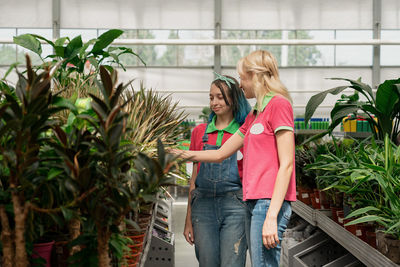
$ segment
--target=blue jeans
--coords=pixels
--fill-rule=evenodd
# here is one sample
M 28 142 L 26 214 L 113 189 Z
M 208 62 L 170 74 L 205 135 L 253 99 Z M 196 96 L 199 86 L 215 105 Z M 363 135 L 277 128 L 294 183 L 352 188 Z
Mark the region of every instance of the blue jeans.
M 248 200 L 247 202 L 250 212 L 251 220 L 250 229 L 246 229 L 250 232 L 250 252 L 252 264 L 252 267 L 279 267 L 280 261 L 280 256 L 281 248 L 280 244 L 276 247 L 271 249 L 267 249 L 264 245 L 262 239 L 262 229 L 266 216 L 271 200 L 269 199 L 260 199 L 258 200 Z M 277 218 L 278 234 L 279 239 L 281 242 L 283 233 L 286 230 L 292 211 L 290 202 L 284 201 Z
M 247 206 L 236 192 L 229 192 L 221 196 L 210 197 L 201 195 L 198 191 L 192 197 L 192 222 L 194 234 L 195 251 L 200 267 L 245 267 L 247 246 L 245 230 L 245 220 L 248 220 L 249 214 Z

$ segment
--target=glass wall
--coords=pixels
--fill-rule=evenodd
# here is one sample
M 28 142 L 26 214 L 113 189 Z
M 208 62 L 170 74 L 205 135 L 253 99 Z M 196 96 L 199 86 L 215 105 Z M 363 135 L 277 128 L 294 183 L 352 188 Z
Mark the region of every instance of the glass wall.
M 373 35 L 373 0 L 338 0 L 334 1 L 316 0 L 221 0 L 221 39 L 278 39 L 283 40 L 298 39 L 321 40 L 371 40 Z M 103 0 L 70 1 L 60 1 L 60 36 L 68 36 L 72 38 L 80 34 L 84 40 L 94 39 L 108 29 L 117 28 L 125 30 L 122 39 L 214 39 L 215 24 L 214 11 L 215 0 L 194 1 L 190 0 L 150 0 L 146 1 L 134 0 L 107 1 Z M 221 49 L 221 62 L 222 72 L 237 77 L 235 66 L 239 58 L 257 49 L 268 49 L 277 57 L 280 68 L 282 80 L 292 93 L 294 101 L 295 113 L 299 115 L 304 114 L 304 107 L 308 99 L 317 92 L 344 84 L 326 78 L 343 77 L 356 80 L 361 77 L 364 82 L 371 84 L 372 80 L 373 49 L 372 45 L 309 45 L 305 46 L 283 45 L 262 46 L 258 45 L 223 45 Z M 213 46 L 193 45 L 148 45 L 131 47 L 146 63 L 146 67 L 135 57 L 125 55 L 122 61 L 127 68 L 126 72 L 120 71 L 121 80 L 126 81 L 134 79 L 136 89 L 142 81 L 146 87 L 165 93 L 171 93 L 173 98 L 190 113 L 190 117 L 196 119 L 204 106 L 208 105 L 208 90 L 213 77 L 212 73 L 215 55 Z M 52 0 L 0 0 L 0 7 L 3 12 L 0 18 L 0 40 L 10 40 L 14 36 L 25 33 L 35 33 L 51 39 L 53 34 L 52 27 Z M 400 40 L 400 0 L 381 0 L 382 6 L 382 40 Z M 400 46 L 382 45 L 380 54 L 381 80 L 398 78 L 400 71 Z M 0 44 L 0 77 L 14 61 L 23 62 L 25 50 L 12 44 Z M 317 112 L 326 116 L 333 104 L 333 99 L 328 99 Z M 51 52 L 49 45 L 43 45 L 44 55 Z M 39 62 L 40 58 L 35 57 L 33 62 Z

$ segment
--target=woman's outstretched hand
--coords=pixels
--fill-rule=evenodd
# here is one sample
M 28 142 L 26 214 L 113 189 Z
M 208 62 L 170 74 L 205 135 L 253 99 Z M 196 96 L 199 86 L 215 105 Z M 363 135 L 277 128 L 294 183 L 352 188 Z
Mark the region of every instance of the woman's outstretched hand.
M 185 150 L 178 149 L 174 149 L 170 148 L 171 149 L 167 149 L 167 152 L 171 154 L 173 154 L 181 158 L 185 159 L 189 159 L 191 156 L 189 151 Z

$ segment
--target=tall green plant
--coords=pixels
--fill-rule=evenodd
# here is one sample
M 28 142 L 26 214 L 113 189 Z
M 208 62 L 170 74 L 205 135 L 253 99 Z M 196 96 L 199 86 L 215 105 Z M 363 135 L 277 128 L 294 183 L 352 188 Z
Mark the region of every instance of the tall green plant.
M 370 86 L 358 80 L 345 79 L 341 78 L 333 78 L 333 80 L 341 80 L 349 82 L 351 85 L 336 87 L 319 93 L 311 97 L 307 104 L 305 114 L 305 122 L 308 122 L 317 108 L 324 100 L 328 94 L 337 95 L 347 88 L 351 88 L 355 90 L 354 95 L 350 96 L 346 95 L 342 95 L 342 99 L 337 101 L 331 112 L 331 123 L 327 131 L 315 137 L 318 138 L 330 133 L 342 122 L 343 118 L 351 114 L 355 114 L 364 117 L 369 123 L 377 139 L 383 140 L 387 133 L 391 139 L 396 142 L 400 132 L 400 126 L 399 122 L 400 116 L 400 79 L 394 80 L 387 80 L 379 85 L 375 96 Z M 366 100 L 362 101 L 358 98 L 358 94 L 363 95 Z M 373 117 L 377 118 L 376 122 Z
M 38 74 L 33 70 L 28 55 L 27 59 L 27 77 L 18 72 L 19 79 L 15 89 L 0 81 L 1 96 L 0 115 L 0 154 L 2 158 L 1 163 L 4 171 L 1 179 L 0 189 L 3 201 L 0 205 L 0 214 L 2 226 L 3 256 L 3 266 L 28 266 L 25 235 L 27 217 L 31 211 L 41 205 L 41 198 L 47 179 L 39 174 L 40 163 L 39 152 L 47 138 L 46 133 L 56 122 L 52 117 L 63 108 L 55 106 L 59 98 L 52 95 L 50 88 L 51 79 L 55 69 L 46 69 Z M 9 224 L 6 209 L 8 204 L 12 204 L 12 222 L 15 226 L 14 228 Z M 45 190 L 44 192 L 52 192 Z

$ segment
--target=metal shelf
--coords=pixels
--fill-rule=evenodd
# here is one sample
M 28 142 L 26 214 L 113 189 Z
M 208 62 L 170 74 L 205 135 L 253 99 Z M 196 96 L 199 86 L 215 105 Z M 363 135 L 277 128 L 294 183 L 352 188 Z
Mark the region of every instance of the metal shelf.
M 392 267 L 400 266 L 394 263 L 378 251 L 357 237 L 346 230 L 341 226 L 332 220 L 323 213 L 308 206 L 302 202 L 297 201 L 292 203 L 293 211 L 305 220 L 311 224 L 318 227 L 347 250 L 364 264 L 373 267 L 379 266 Z

